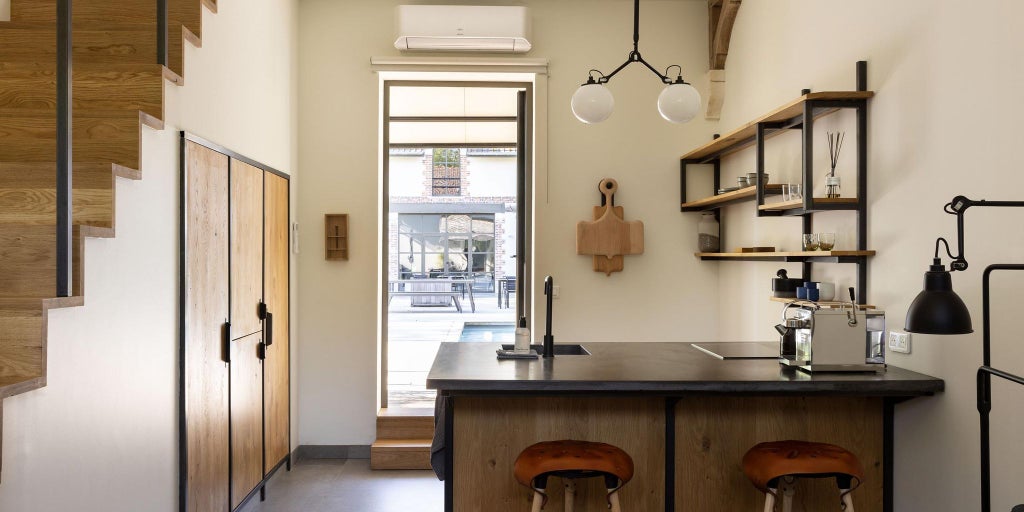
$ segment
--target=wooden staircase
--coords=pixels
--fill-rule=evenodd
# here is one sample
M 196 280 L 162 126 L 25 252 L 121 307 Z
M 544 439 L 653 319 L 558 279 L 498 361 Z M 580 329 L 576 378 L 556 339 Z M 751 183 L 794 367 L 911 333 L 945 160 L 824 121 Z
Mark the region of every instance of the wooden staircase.
M 141 140 L 143 127 L 163 129 L 165 85 L 184 85 L 184 43 L 201 46 L 202 8 L 216 12 L 216 0 L 168 0 L 168 66 L 157 64 L 157 0 L 73 0 L 72 84 L 73 134 L 73 297 L 55 298 L 57 257 L 56 250 L 56 0 L 11 0 L 11 21 L 0 23 L 0 414 L 4 398 L 46 386 L 47 316 L 49 309 L 84 305 L 84 238 L 115 236 L 115 178 L 141 179 Z
M 434 418 L 432 409 L 380 409 L 377 419 L 377 440 L 371 445 L 370 469 L 430 469 L 430 451 L 434 430 Z

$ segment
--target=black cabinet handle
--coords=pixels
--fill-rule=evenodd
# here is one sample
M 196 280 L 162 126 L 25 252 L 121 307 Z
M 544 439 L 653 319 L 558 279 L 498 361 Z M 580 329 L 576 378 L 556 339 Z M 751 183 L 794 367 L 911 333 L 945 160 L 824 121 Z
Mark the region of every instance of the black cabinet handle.
M 257 315 L 259 320 L 264 320 L 268 312 L 266 303 L 262 302 L 258 303 Z
M 223 332 L 222 349 L 222 358 L 225 363 L 230 363 L 230 350 L 231 330 L 231 326 L 230 322 L 224 322 L 222 332 Z
M 265 343 L 268 347 L 273 344 L 273 315 L 269 311 L 266 313 L 265 326 L 264 324 L 265 334 Z

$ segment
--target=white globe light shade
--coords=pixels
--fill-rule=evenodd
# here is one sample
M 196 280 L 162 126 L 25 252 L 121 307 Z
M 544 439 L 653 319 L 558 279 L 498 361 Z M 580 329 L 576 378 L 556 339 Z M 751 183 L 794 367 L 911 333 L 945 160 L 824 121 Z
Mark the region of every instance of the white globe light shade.
M 607 119 L 612 113 L 614 106 L 614 99 L 611 92 L 602 84 L 583 84 L 573 95 L 571 101 L 571 108 L 573 113 L 579 121 L 589 124 L 599 123 Z
M 701 107 L 701 98 L 699 93 L 691 84 L 678 83 L 667 86 L 660 94 L 658 100 L 658 111 L 665 120 L 675 123 L 686 123 L 696 116 Z

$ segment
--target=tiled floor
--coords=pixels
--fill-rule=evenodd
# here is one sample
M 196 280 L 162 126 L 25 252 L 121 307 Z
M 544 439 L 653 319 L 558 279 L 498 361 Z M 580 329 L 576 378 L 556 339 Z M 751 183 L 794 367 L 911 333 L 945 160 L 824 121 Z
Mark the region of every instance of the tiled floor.
M 428 470 L 406 471 L 371 471 L 367 459 L 318 459 L 301 461 L 288 472 L 281 468 L 268 483 L 266 501 L 260 502 L 257 495 L 238 512 L 441 512 L 443 508 L 443 482 L 438 481 L 433 472 Z

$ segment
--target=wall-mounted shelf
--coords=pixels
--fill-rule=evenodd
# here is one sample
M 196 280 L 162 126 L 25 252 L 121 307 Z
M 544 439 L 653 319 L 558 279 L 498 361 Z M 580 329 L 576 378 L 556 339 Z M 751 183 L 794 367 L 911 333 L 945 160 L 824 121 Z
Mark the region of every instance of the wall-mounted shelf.
M 856 216 L 856 250 L 834 251 L 746 253 L 739 252 L 696 253 L 701 260 L 720 261 L 774 261 L 802 263 L 802 278 L 811 281 L 812 263 L 850 263 L 856 265 L 857 273 L 856 295 L 860 301 L 867 301 L 867 264 L 874 251 L 867 250 L 867 113 L 868 101 L 875 93 L 867 90 L 867 62 L 856 63 L 856 90 L 816 92 L 803 90 L 801 96 L 738 128 L 684 154 L 680 159 L 680 192 L 681 212 L 711 211 L 720 224 L 719 241 L 721 247 L 727 247 L 723 206 L 753 199 L 755 204 L 753 210 L 755 217 L 795 216 L 802 220 L 802 234 L 814 233 L 813 214 L 824 211 L 852 211 Z M 710 165 L 713 170 L 713 190 L 719 190 L 721 181 L 721 158 L 746 148 L 754 148 L 756 176 L 763 182 L 765 174 L 765 148 L 767 139 L 790 130 L 799 130 L 800 140 L 801 184 L 807 193 L 803 199 L 765 204 L 766 196 L 781 193 L 781 185 L 751 186 L 729 193 L 711 196 L 691 201 L 687 200 L 687 169 L 693 165 Z M 814 189 L 814 121 L 840 110 L 853 110 L 856 116 L 856 197 L 826 198 L 811 196 Z
M 805 103 L 810 101 L 817 102 L 864 100 L 873 97 L 874 91 L 825 91 L 805 94 L 765 115 L 711 141 L 683 155 L 681 159 L 705 164 L 710 161 L 754 145 L 758 124 L 771 124 L 775 129 L 768 137 L 783 133 L 787 129 L 802 128 Z M 835 112 L 839 107 L 832 106 L 815 112 L 813 118 L 817 119 Z
M 865 258 L 873 256 L 877 253 L 871 249 L 862 251 L 811 251 L 789 252 L 740 252 L 718 253 L 695 253 L 695 256 L 703 260 L 758 261 L 807 262 L 861 263 Z
M 802 199 L 759 205 L 758 209 L 763 212 L 782 212 L 781 215 L 801 215 L 821 211 L 848 210 L 856 210 L 858 207 L 858 198 L 811 198 L 810 205 L 810 209 L 806 209 L 805 201 Z
M 839 309 L 843 307 L 849 307 L 849 302 L 831 301 L 807 301 L 802 299 L 773 297 L 769 297 L 771 301 L 783 303 L 796 303 L 815 304 L 824 309 Z M 866 304 L 858 304 L 857 306 L 859 310 L 863 310 L 876 309 L 876 305 Z
M 325 214 L 325 260 L 348 260 L 348 214 Z
M 705 211 L 712 210 L 733 204 L 754 199 L 756 195 L 756 186 L 750 186 L 741 189 L 700 199 L 682 204 L 682 211 L 686 212 L 693 211 Z M 768 184 L 765 190 L 765 195 L 776 195 L 781 194 L 782 185 Z

